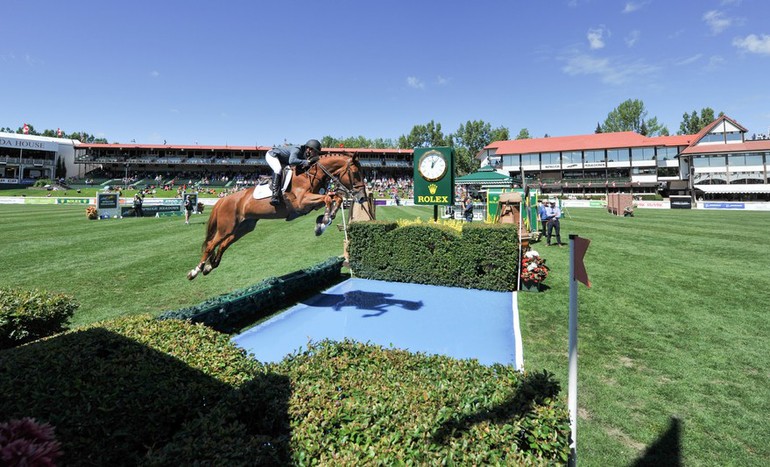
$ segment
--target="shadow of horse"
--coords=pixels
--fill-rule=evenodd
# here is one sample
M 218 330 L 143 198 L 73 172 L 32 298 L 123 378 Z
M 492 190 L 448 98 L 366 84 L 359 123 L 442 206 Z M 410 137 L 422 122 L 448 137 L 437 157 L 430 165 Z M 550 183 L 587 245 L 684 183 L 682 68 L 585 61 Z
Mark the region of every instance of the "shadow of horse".
M 390 298 L 394 295 L 390 293 L 371 292 L 356 290 L 338 294 L 320 294 L 316 299 L 311 302 L 305 303 L 309 305 L 332 308 L 337 312 L 346 307 L 353 307 L 359 310 L 370 310 L 376 312 L 363 315 L 363 317 L 377 317 L 389 311 L 393 307 L 399 307 L 406 310 L 415 311 L 420 309 L 424 306 L 422 301 L 416 301 L 402 300 Z

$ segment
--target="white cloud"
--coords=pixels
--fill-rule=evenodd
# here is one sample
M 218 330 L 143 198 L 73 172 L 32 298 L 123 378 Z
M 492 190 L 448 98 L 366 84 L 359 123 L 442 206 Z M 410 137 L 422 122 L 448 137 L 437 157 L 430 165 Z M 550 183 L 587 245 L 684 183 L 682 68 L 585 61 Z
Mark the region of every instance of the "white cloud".
M 724 13 L 716 10 L 710 10 L 705 13 L 702 18 L 710 28 L 713 34 L 719 34 L 731 25 L 733 21 L 732 19 L 725 17 Z
M 150 72 L 150 76 L 154 78 L 156 78 L 160 76 L 160 73 L 158 71 L 154 70 Z
M 412 76 L 408 77 L 407 78 L 407 85 L 412 88 L 419 89 L 424 89 L 425 86 L 423 82 L 416 77 Z
M 725 59 L 719 55 L 715 55 L 710 57 L 706 69 L 711 70 L 715 70 L 721 68 L 725 63 Z
M 440 75 L 437 78 L 437 84 L 440 85 L 447 85 L 449 82 L 451 80 Z
M 605 46 L 604 38 L 605 32 L 608 38 L 610 35 L 609 31 L 603 26 L 598 27 L 600 28 L 592 29 L 594 28 L 588 30 L 587 37 L 591 50 L 600 49 Z
M 607 84 L 618 85 L 626 83 L 639 76 L 652 73 L 660 69 L 657 66 L 649 65 L 639 61 L 631 63 L 615 63 L 607 58 L 598 58 L 583 54 L 575 54 L 566 59 L 566 65 L 561 69 L 570 76 L 583 75 L 598 75 L 601 81 Z
M 625 37 L 625 42 L 628 47 L 632 47 L 638 42 L 640 35 L 640 31 L 638 30 L 633 30 Z
M 693 63 L 697 61 L 703 57 L 703 54 L 697 54 L 679 61 L 674 64 L 677 65 L 688 65 Z
M 638 2 L 628 1 L 623 9 L 623 13 L 631 13 L 638 10 L 644 6 L 647 2 Z
M 733 41 L 733 45 L 748 52 L 762 54 L 770 55 L 770 35 L 763 34 L 760 36 L 754 34 L 750 34 L 744 38 L 735 38 Z

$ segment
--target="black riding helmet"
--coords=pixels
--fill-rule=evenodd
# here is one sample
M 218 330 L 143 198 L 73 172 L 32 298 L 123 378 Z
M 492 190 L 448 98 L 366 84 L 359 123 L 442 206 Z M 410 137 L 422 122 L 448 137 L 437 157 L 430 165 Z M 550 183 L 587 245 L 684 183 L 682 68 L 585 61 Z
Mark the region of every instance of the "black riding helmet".
M 314 149 L 316 152 L 320 154 L 321 150 L 321 144 L 318 140 L 314 139 L 311 139 L 306 142 L 305 147 L 308 148 Z

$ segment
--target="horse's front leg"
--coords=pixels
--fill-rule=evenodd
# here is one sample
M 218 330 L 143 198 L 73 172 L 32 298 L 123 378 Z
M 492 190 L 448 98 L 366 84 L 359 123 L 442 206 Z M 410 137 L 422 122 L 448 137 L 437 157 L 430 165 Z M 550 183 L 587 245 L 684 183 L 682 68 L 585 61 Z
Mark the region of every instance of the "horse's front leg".
M 323 196 L 323 203 L 326 207 L 323 216 L 317 216 L 315 232 L 316 236 L 320 236 L 332 222 L 336 215 L 336 214 L 342 203 L 343 198 L 336 194 L 332 194 Z
M 343 202 L 343 198 L 339 194 L 335 193 L 330 193 L 332 194 L 327 195 L 324 201 L 326 206 L 325 212 L 323 218 L 325 223 L 330 223 L 335 218 L 337 213 Z

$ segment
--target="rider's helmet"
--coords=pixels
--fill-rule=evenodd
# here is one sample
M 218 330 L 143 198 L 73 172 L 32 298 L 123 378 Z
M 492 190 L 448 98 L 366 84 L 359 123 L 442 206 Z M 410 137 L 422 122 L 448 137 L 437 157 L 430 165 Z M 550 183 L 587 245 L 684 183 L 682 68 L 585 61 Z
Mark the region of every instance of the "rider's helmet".
M 318 140 L 314 139 L 311 139 L 306 142 L 305 147 L 308 148 L 314 149 L 319 155 L 321 151 L 321 144 Z

